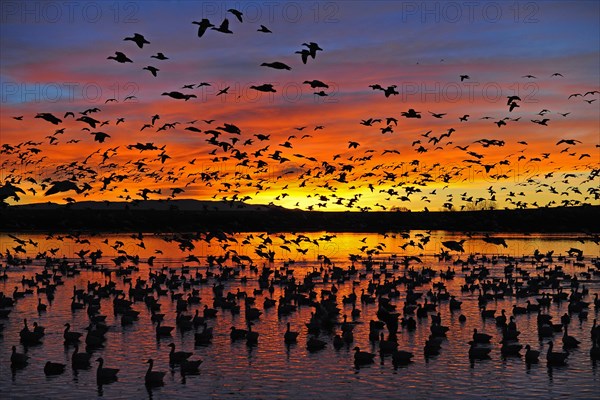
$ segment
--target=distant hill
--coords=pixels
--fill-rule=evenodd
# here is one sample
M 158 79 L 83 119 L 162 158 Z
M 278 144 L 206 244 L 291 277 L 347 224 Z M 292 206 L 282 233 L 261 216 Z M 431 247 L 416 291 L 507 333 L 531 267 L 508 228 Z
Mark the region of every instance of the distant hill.
M 49 203 L 12 206 L 0 208 L 0 232 L 21 231 L 63 232 L 80 231 L 105 232 L 162 232 L 218 230 L 236 232 L 266 231 L 271 232 L 327 231 L 334 232 L 388 232 L 414 229 L 458 231 L 552 232 L 580 232 L 599 233 L 600 206 L 563 207 L 515 210 L 468 211 L 454 212 L 352 212 L 348 211 L 330 212 L 293 210 L 275 206 L 251 205 L 239 202 L 218 202 L 187 200 L 168 201 L 114 202 L 83 202 L 67 205 L 60 205 Z

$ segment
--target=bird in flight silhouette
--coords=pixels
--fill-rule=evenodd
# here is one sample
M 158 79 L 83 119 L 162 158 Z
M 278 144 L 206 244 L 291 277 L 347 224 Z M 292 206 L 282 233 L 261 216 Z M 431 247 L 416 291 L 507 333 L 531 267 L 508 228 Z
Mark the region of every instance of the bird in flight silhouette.
M 111 59 L 116 61 L 120 63 L 128 63 L 126 62 L 132 63 L 133 61 L 127 57 L 124 53 L 116 51 L 115 54 L 115 56 L 111 56 L 107 57 L 107 59 Z
M 192 21 L 192 25 L 193 24 L 199 25 L 197 35 L 199 38 L 202 37 L 208 28 L 213 28 L 214 26 L 208 19 L 204 18 L 200 21 Z

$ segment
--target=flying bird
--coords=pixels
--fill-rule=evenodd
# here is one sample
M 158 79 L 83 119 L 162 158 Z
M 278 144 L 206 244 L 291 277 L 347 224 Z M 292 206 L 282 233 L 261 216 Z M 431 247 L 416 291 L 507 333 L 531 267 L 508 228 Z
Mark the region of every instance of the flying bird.
M 551 120 L 547 119 L 544 119 L 540 120 L 535 119 L 537 120 L 531 120 L 531 122 L 541 125 L 547 126 L 547 122 Z
M 226 17 L 222 22 L 220 26 L 218 28 L 213 26 L 211 29 L 223 33 L 230 34 L 234 33 L 230 30 L 229 29 L 229 21 Z
M 291 70 L 291 67 L 290 67 L 284 63 L 275 61 L 276 62 L 268 63 L 263 63 L 259 66 L 264 66 L 276 69 L 283 70 Z
M 556 145 L 560 145 L 560 144 L 564 143 L 568 145 L 575 145 L 578 143 L 582 143 L 581 141 L 574 139 L 560 139 L 556 144 Z
M 406 118 L 421 118 L 420 112 L 416 111 L 415 110 L 411 108 L 406 112 L 400 112 L 402 113 L 400 114 Z
M 316 43 L 314 42 L 310 42 L 308 43 L 303 43 L 302 45 L 307 47 L 311 58 L 315 59 L 317 50 L 318 51 L 323 51 L 323 49 L 319 47 L 320 46 Z
M 165 92 L 161 94 L 164 96 L 168 96 L 174 99 L 183 99 L 187 101 L 191 98 L 197 98 L 197 96 L 192 94 L 184 94 L 180 92 L 174 91 L 170 91 L 172 92 Z
M 428 112 L 435 118 L 441 119 L 444 116 L 448 114 L 444 113 L 434 113 L 430 111 Z
M 53 114 L 49 113 L 39 113 L 34 117 L 36 118 L 40 118 L 45 120 L 51 123 L 56 125 L 62 122 L 62 120 L 54 116 Z
M 54 181 L 51 187 L 46 191 L 45 196 L 46 196 L 58 193 L 63 192 L 74 190 L 78 193 L 81 193 L 82 191 L 74 182 L 67 180 L 62 181 Z
M 310 87 L 314 89 L 317 88 L 328 88 L 330 87 L 326 84 L 318 80 L 314 80 L 310 81 L 307 80 L 302 83 L 310 85 Z
M 150 42 L 146 40 L 144 36 L 140 34 L 136 33 L 135 33 L 133 37 L 127 37 L 122 40 L 127 41 L 132 41 L 136 43 L 139 48 L 143 48 L 144 44 L 150 44 Z
M 192 21 L 192 24 L 195 24 L 199 26 L 198 29 L 198 34 L 197 32 L 198 37 L 202 37 L 208 28 L 213 28 L 214 26 L 208 19 L 204 18 L 200 21 Z
M 310 54 L 309 50 L 303 49 L 299 51 L 294 52 L 296 53 L 294 54 L 300 54 L 303 64 L 306 64 L 309 56 Z
M 155 55 L 152 55 L 151 58 L 155 58 L 159 60 L 166 60 L 170 59 L 163 54 L 164 53 L 159 52 Z
M 241 23 L 243 22 L 242 15 L 243 17 L 243 13 L 238 10 L 231 8 L 226 11 L 234 15 L 239 21 Z
M 250 88 L 258 91 L 265 92 L 276 92 L 276 90 L 274 89 L 272 84 L 261 84 L 263 85 L 256 86 L 254 85 L 250 86 Z
M 228 90 L 230 89 L 230 86 L 228 86 L 218 92 L 216 95 L 217 96 L 224 94 L 228 94 Z
M 141 69 L 146 70 L 147 70 L 151 72 L 151 74 L 155 77 L 157 77 L 157 73 L 159 70 L 159 69 L 152 66 L 148 66 Z
M 116 61 L 120 63 L 125 63 L 129 62 L 132 63 L 133 61 L 127 57 L 124 53 L 116 51 L 115 54 L 115 56 L 111 56 L 107 57 L 107 59 L 111 59 Z
M 91 132 L 90 134 L 94 135 L 94 141 L 96 141 L 100 143 L 103 143 L 105 140 L 107 138 L 112 137 L 104 132 Z

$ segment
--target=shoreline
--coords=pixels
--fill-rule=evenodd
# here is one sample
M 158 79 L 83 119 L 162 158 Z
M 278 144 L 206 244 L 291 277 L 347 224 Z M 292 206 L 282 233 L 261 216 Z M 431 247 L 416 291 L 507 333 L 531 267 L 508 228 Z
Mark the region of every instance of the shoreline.
M 171 202 L 169 208 L 153 209 L 151 203 L 140 208 L 132 205 L 126 209 L 108 209 L 100 202 L 98 207 L 79 208 L 61 205 L 50 209 L 30 205 L 12 206 L 0 209 L 0 232 L 57 232 L 61 231 L 116 232 L 171 232 L 217 230 L 233 232 L 301 232 L 321 231 L 338 232 L 395 232 L 407 230 L 427 230 L 487 232 L 568 233 L 599 233 L 600 229 L 595 221 L 600 221 L 600 206 L 563 207 L 513 210 L 401 212 L 381 212 L 377 211 L 363 212 L 304 211 L 264 206 L 252 206 L 248 209 L 241 208 L 224 210 L 179 209 L 176 202 Z

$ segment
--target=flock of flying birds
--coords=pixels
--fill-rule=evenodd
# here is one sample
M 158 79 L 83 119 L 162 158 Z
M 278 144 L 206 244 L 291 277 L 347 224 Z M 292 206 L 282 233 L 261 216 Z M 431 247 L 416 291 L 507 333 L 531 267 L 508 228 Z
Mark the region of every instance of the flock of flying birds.
M 443 112 L 409 108 L 395 116 L 367 116 L 357 119 L 357 132 L 329 158 L 300 153 L 294 150 L 299 145 L 306 147 L 315 136 L 327 134 L 326 124 L 318 122 L 301 126 L 291 126 L 286 137 L 265 132 L 250 132 L 230 121 L 217 121 L 205 117 L 186 121 L 166 121 L 158 114 L 151 115 L 139 129 L 140 138 L 127 145 L 109 145 L 115 137 L 130 137 L 134 128 L 123 116 L 109 115 L 98 106 L 78 111 L 67 110 L 63 116 L 41 111 L 34 116 L 12 116 L 15 120 L 31 123 L 36 119 L 47 122 L 45 137 L 14 144 L 3 143 L 0 148 L 2 159 L 0 166 L 5 178 L 0 187 L 0 202 L 17 201 L 24 195 L 31 199 L 58 194 L 69 204 L 86 197 L 121 199 L 128 201 L 182 197 L 201 197 L 229 201 L 256 201 L 254 197 L 273 194 L 271 204 L 281 204 L 288 195 L 298 200 L 294 206 L 310 210 L 335 207 L 362 211 L 413 208 L 412 204 L 440 204 L 442 209 L 453 210 L 503 206 L 509 208 L 583 205 L 597 202 L 600 197 L 597 181 L 600 171 L 596 155 L 589 152 L 590 146 L 573 137 L 559 138 L 554 148 L 538 153 L 528 149 L 528 141 L 502 138 L 502 134 L 511 126 L 525 123 L 549 126 L 554 118 L 568 118 L 571 112 L 560 112 L 543 109 L 533 115 L 510 117 L 520 108 L 521 97 L 509 95 L 503 110 L 505 117 L 466 114 L 453 116 Z M 200 146 L 193 156 L 184 158 L 169 152 L 169 140 L 149 139 L 151 131 L 198 135 L 209 146 Z M 87 147 L 97 142 L 97 149 L 69 162 L 53 163 L 46 150 L 54 146 L 74 145 L 80 142 Z M 410 138 L 402 131 L 401 121 L 426 118 L 448 121 L 448 128 L 441 131 L 428 130 Z M 365 129 L 396 137 L 397 147 L 385 149 L 378 156 L 375 149 L 365 149 L 359 138 Z M 491 120 L 490 136 L 473 141 L 461 141 L 461 127 L 475 119 Z M 217 26 L 204 18 L 191 23 L 198 26 L 197 36 L 204 41 L 209 33 L 234 34 L 227 17 Z M 165 90 L 162 94 L 176 101 L 187 101 L 198 98 L 192 90 L 212 85 L 206 81 Z M 315 42 L 305 42 L 297 52 L 303 64 L 317 61 L 317 54 L 325 51 Z M 487 189 L 459 194 L 447 189 L 478 178 L 490 183 Z M 598 89 L 573 94 L 567 98 L 570 106 L 579 107 L 575 102 L 581 97 L 586 105 L 597 101 Z M 314 96 L 328 96 L 329 84 L 317 79 L 302 82 L 315 91 Z M 397 85 L 383 86 L 377 83 L 369 86 L 374 92 L 382 92 L 389 101 L 399 94 Z M 136 33 L 123 39 L 141 49 L 152 44 L 144 35 Z M 263 62 L 260 66 L 285 72 L 293 67 L 280 61 Z M 134 60 L 122 51 L 106 58 L 121 64 L 134 64 Z M 450 164 L 439 161 L 435 151 L 457 154 L 455 163 Z M 270 82 L 250 87 L 259 92 L 276 92 L 277 88 Z M 160 68 L 152 65 L 141 67 L 160 80 Z M 243 12 L 230 8 L 237 25 L 243 24 Z M 170 62 L 170 57 L 158 51 L 152 58 L 161 63 Z M 521 148 L 507 155 L 500 150 L 506 145 Z M 214 96 L 227 96 L 230 86 L 219 88 Z M 114 107 L 120 100 L 111 98 L 105 100 L 106 107 Z M 273 34 L 265 25 L 256 30 L 261 34 Z M 132 95 L 125 98 L 122 103 L 141 100 Z M 553 73 L 551 79 L 567 79 L 560 73 Z M 471 79 L 471 75 L 459 75 L 461 82 Z M 523 79 L 534 80 L 537 76 L 525 75 Z M 516 177 L 517 186 L 508 186 Z M 570 162 L 570 167 L 559 166 Z

